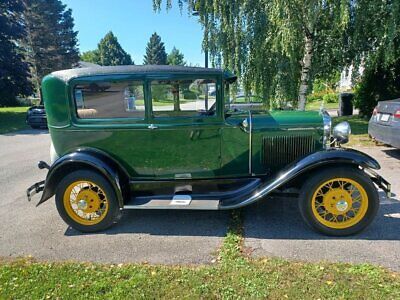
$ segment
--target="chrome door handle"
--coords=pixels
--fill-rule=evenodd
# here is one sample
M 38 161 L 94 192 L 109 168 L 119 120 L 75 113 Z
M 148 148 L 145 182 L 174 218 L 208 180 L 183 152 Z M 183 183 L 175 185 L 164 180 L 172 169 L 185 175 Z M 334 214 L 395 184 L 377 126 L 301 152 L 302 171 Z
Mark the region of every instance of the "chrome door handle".
M 159 127 L 153 124 L 151 124 L 148 126 L 148 130 L 149 129 L 153 130 L 158 128 Z

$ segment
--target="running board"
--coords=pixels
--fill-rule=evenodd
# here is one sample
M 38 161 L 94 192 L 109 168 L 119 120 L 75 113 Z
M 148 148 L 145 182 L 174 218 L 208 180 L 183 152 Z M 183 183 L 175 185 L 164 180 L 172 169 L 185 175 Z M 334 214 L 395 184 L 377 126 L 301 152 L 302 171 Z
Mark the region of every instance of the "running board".
M 123 209 L 172 209 L 195 210 L 218 210 L 220 199 L 192 199 L 191 195 L 176 195 L 172 198 L 165 198 L 141 199 L 134 199 L 130 202 L 124 205 Z

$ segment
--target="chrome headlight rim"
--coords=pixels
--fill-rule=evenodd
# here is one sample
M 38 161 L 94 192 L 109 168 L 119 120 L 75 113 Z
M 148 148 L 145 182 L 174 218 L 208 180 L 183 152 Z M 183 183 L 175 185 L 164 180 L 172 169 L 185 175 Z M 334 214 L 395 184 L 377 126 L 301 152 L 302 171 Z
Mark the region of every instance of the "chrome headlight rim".
M 351 128 L 350 124 L 346 121 L 344 121 L 337 124 L 333 129 L 333 131 L 332 135 L 334 139 L 339 145 L 342 144 L 348 143 L 349 141 L 350 136 L 351 132 Z

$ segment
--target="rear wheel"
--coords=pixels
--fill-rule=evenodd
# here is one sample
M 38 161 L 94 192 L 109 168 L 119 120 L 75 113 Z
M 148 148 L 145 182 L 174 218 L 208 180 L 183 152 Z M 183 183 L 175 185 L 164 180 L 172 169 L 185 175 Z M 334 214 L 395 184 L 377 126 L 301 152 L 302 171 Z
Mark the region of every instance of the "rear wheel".
M 366 228 L 372 221 L 376 214 L 379 207 L 379 197 L 376 189 L 370 178 L 361 170 L 354 168 L 332 168 L 314 174 L 303 186 L 300 195 L 299 205 L 301 214 L 306 223 L 316 230 L 328 235 L 343 236 L 354 234 Z
M 70 173 L 60 183 L 56 192 L 56 204 L 59 214 L 67 224 L 79 231 L 84 232 L 93 232 L 103 230 L 111 226 L 117 220 L 119 213 L 119 207 L 115 192 L 110 183 L 100 175 L 95 172 L 87 170 L 81 170 Z

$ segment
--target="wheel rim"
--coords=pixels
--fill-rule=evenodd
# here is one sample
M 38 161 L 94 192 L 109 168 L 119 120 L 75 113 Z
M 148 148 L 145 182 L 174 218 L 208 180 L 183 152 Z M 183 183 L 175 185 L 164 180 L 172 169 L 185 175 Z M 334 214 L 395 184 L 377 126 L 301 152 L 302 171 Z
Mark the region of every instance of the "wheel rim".
M 83 225 L 94 225 L 99 223 L 104 219 L 107 214 L 109 206 L 105 192 L 97 185 L 89 181 L 77 181 L 70 184 L 65 191 L 63 197 L 63 202 L 66 212 L 71 219 L 76 222 Z
M 312 211 L 315 218 L 321 223 L 329 228 L 338 229 L 344 229 L 353 226 L 361 221 L 364 217 L 368 209 L 368 195 L 364 188 L 357 182 L 348 178 L 335 178 L 324 182 L 315 191 L 312 198 Z

